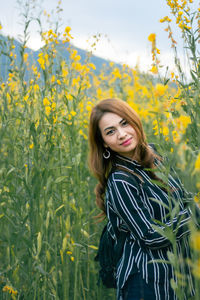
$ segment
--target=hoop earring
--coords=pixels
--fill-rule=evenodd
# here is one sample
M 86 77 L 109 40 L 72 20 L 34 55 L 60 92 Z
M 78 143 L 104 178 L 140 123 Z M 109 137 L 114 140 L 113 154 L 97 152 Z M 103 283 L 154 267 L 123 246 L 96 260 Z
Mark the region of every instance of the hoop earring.
M 109 159 L 110 157 L 110 151 L 106 148 L 105 152 L 103 152 L 103 155 L 104 159 Z

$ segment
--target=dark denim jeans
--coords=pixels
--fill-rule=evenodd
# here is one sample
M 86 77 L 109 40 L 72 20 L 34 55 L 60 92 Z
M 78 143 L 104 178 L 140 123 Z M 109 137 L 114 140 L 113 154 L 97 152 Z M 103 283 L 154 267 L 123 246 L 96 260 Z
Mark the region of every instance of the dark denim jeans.
M 122 295 L 123 295 L 122 299 L 125 300 L 155 300 L 156 298 L 153 288 L 153 287 L 150 286 L 146 284 L 146 283 L 142 278 L 140 273 L 135 273 L 137 274 L 130 275 L 122 291 Z

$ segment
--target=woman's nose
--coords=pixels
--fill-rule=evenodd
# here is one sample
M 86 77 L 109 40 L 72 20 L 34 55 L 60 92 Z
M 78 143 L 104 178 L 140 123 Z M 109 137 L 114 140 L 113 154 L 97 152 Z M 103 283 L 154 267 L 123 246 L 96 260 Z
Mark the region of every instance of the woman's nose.
M 123 138 L 126 134 L 126 132 L 122 129 L 118 129 L 118 138 Z

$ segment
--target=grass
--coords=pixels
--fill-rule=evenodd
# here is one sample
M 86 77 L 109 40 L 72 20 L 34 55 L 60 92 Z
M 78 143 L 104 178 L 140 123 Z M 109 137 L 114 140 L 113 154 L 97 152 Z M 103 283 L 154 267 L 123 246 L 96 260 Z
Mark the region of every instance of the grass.
M 9 66 L 10 72 L 6 82 L 1 81 L 0 90 L 0 142 L 1 146 L 0 165 L 0 222 L 1 226 L 0 249 L 0 299 L 59 299 L 72 300 L 83 299 L 115 299 L 115 292 L 98 286 L 98 267 L 94 261 L 101 229 L 104 224 L 95 224 L 93 217 L 98 213 L 95 203 L 94 188 L 96 182 L 89 172 L 87 163 L 88 149 L 87 134 L 90 111 L 99 98 L 118 97 L 128 102 L 140 114 L 149 142 L 159 143 L 159 151 L 169 158 L 169 167 L 175 165 L 185 186 L 195 195 L 195 201 L 190 204 L 193 209 L 200 201 L 197 193 L 200 189 L 199 174 L 200 170 L 199 141 L 199 118 L 200 114 L 199 101 L 199 59 L 195 45 L 199 38 L 198 28 L 193 18 L 192 29 L 182 28 L 186 44 L 191 53 L 188 59 L 192 60 L 191 71 L 191 79 L 187 82 L 179 64 L 177 74 L 165 78 L 159 77 L 159 61 L 153 55 L 153 75 L 144 74 L 125 65 L 119 68 L 113 63 L 101 70 L 99 75 L 94 72 L 95 66 L 90 63 L 89 56 L 83 64 L 78 54 L 68 45 L 71 38 L 71 30 L 67 26 L 63 34 L 56 29 L 40 33 L 46 44 L 39 54 L 37 63 L 31 66 L 26 48 L 29 24 L 27 14 L 25 25 L 24 41 L 21 46 L 20 66 L 14 60 L 15 50 L 11 41 L 6 53 L 10 60 Z M 199 233 L 193 217 L 191 224 L 193 238 L 196 244 L 191 244 L 192 257 L 191 262 L 196 282 L 196 300 L 199 299 L 200 250 L 199 241 Z M 63 46 L 69 50 L 70 61 L 64 61 L 57 51 L 57 42 L 63 39 Z M 156 51 L 155 36 L 151 36 L 152 54 Z M 181 9 L 185 14 L 186 6 L 171 13 L 175 17 Z M 1 53 L 5 52 L 5 45 L 1 44 Z M 24 80 L 28 69 L 30 77 Z M 187 17 L 195 15 L 187 13 Z M 197 11 L 195 16 L 200 16 Z

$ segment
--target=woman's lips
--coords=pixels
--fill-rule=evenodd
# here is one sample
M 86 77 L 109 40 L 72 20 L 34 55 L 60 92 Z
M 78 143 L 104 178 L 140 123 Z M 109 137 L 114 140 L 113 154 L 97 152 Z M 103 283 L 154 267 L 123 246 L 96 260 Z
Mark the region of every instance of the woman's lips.
M 121 144 L 124 146 L 126 146 L 130 144 L 132 139 L 133 138 L 130 138 L 128 139 Z

